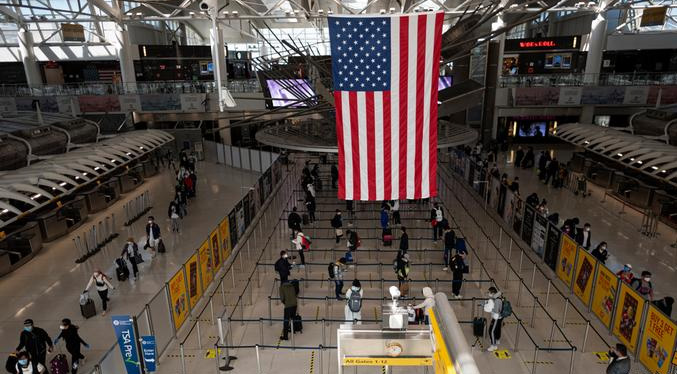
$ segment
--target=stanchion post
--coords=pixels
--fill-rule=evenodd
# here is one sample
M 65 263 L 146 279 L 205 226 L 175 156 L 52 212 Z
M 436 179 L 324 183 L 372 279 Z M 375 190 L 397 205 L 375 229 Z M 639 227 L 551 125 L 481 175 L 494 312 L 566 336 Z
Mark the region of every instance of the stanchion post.
M 268 296 L 268 307 L 269 321 L 269 325 L 272 326 L 272 301 L 271 296 Z
M 548 283 L 546 295 L 545 306 L 547 308 L 549 304 L 549 298 L 551 287 L 552 282 L 551 279 L 548 279 Z
M 538 356 L 539 347 L 537 346 L 535 346 L 534 358 L 532 368 L 531 374 L 535 374 L 536 370 L 536 364 Z
M 553 321 L 551 327 L 548 344 L 548 348 L 551 348 L 552 346 L 553 337 L 554 331 L 556 324 L 556 320 L 553 319 Z
M 582 345 L 581 352 L 585 353 L 585 350 L 587 343 L 590 326 L 590 320 L 586 320 L 586 327 L 584 335 L 584 339 Z

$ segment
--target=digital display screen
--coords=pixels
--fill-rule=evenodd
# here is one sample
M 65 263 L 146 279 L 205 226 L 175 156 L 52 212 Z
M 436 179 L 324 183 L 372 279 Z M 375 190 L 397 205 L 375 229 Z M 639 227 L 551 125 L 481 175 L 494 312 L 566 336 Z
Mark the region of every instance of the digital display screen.
M 451 87 L 453 83 L 453 77 L 449 76 L 440 76 L 438 80 L 438 91 Z
M 545 136 L 547 127 L 546 122 L 533 122 L 535 123 L 520 125 L 519 128 L 518 135 L 521 137 L 541 137 Z
M 305 98 L 316 95 L 310 86 L 308 81 L 304 79 L 295 79 L 273 80 L 268 79 L 266 82 L 270 97 L 273 98 L 272 103 L 272 107 L 279 107 L 288 105 L 293 103 L 293 100 Z M 299 102 L 290 107 L 306 107 L 308 104 Z

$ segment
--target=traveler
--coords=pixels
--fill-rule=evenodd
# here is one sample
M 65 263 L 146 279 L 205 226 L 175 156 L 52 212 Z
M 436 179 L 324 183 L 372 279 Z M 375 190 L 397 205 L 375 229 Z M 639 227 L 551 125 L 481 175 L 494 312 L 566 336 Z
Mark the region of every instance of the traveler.
M 629 264 L 625 264 L 623 268 L 619 271 L 615 275 L 621 279 L 621 280 L 627 284 L 632 284 L 632 283 L 634 279 L 634 275 L 632 272 L 632 266 Z
M 344 309 L 346 321 L 352 321 L 356 324 L 361 325 L 361 312 L 363 292 L 360 281 L 356 279 L 352 281 L 352 285 L 347 291 L 345 296 L 347 301 Z
M 332 163 L 331 168 L 331 179 L 332 187 L 333 189 L 337 189 L 337 184 L 339 177 L 339 171 L 336 165 Z
M 539 198 L 536 192 L 534 192 L 526 198 L 526 204 L 533 207 L 537 207 L 539 204 Z
M 542 199 L 541 203 L 537 206 L 537 209 L 540 214 L 545 217 L 548 217 L 549 213 L 549 211 L 547 205 L 547 201 L 546 199 Z
M 519 177 L 515 176 L 514 180 L 512 182 L 509 187 L 510 190 L 515 193 L 519 193 Z
M 425 319 L 425 323 L 429 325 L 429 314 L 431 309 L 435 307 L 435 301 L 433 292 L 430 287 L 423 287 L 422 291 L 424 298 L 423 302 L 417 305 L 413 306 L 413 309 L 424 309 Z
M 125 258 L 132 264 L 133 276 L 136 280 L 138 273 L 138 264 L 142 263 L 143 261 L 142 257 L 139 251 L 138 245 L 134 242 L 134 238 L 129 237 L 122 251 L 121 256 L 124 260 Z
M 400 208 L 400 204 L 399 200 L 394 200 L 391 205 L 390 208 L 392 212 L 392 215 L 393 225 L 400 225 L 401 223 Z
M 54 346 L 58 343 L 59 339 L 64 338 L 66 349 L 71 355 L 71 374 L 77 374 L 77 370 L 79 365 L 79 361 L 84 358 L 80 350 L 82 345 L 89 350 L 90 346 L 78 335 L 78 326 L 72 324 L 69 318 L 64 318 L 61 323 L 59 335 L 54 339 Z
M 444 229 L 444 254 L 443 259 L 445 264 L 443 269 L 444 271 L 448 270 L 451 253 L 452 250 L 455 246 L 456 239 L 455 237 L 455 233 L 448 224 Z
M 444 218 L 444 213 L 442 209 L 436 201 L 431 212 L 431 223 L 433 231 L 433 241 L 437 241 L 438 236 L 442 236 L 441 235 L 443 228 L 440 224 Z
M 280 253 L 280 258 L 275 262 L 274 266 L 275 270 L 278 274 L 281 282 L 286 282 L 288 279 L 293 265 L 289 261 L 289 257 L 286 251 L 282 250 Z
M 352 252 L 356 250 L 360 245 L 360 240 L 356 232 L 357 231 L 351 230 L 353 229 L 349 229 L 346 231 L 347 243 L 347 247 L 350 252 Z
M 526 154 L 522 162 L 521 167 L 525 169 L 531 168 L 534 166 L 535 162 L 535 157 L 533 147 L 528 147 L 527 153 Z
M 351 215 L 352 217 L 354 214 L 354 204 L 353 200 L 346 200 L 346 209 Z
M 180 224 L 181 213 L 178 201 L 176 199 L 171 201 L 168 210 L 168 217 L 171 221 L 172 232 L 179 232 L 179 227 L 180 229 L 179 222 Z
M 18 361 L 15 367 L 15 374 L 41 374 L 46 372 L 46 368 L 44 364 L 36 361 L 35 359 L 31 359 L 31 356 L 28 352 L 24 351 L 18 354 Z
M 606 370 L 606 374 L 629 374 L 631 367 L 631 361 L 627 355 L 627 348 L 624 344 L 618 343 L 615 347 L 610 349 L 609 352 L 610 360 Z
M 159 225 L 155 221 L 153 216 L 148 216 L 148 222 L 145 229 L 147 237 L 146 244 L 144 248 L 150 248 L 152 256 L 155 256 L 159 243 L 161 239 L 161 233 Z
M 301 262 L 299 266 L 301 268 L 305 267 L 305 260 L 304 251 L 308 251 L 310 248 L 310 243 L 311 245 L 310 239 L 306 236 L 304 234 L 300 229 L 296 234 L 296 238 L 292 241 L 295 245 Z
M 524 157 L 524 152 L 521 147 L 522 146 L 518 146 L 515 156 L 514 167 L 516 168 L 520 167 L 522 161 Z
M 401 228 L 402 234 L 400 238 L 399 249 L 400 255 L 406 254 L 409 248 L 409 239 L 406 227 L 402 226 Z
M 648 300 L 653 301 L 653 289 L 651 281 L 651 276 L 652 274 L 648 271 L 642 271 L 641 278 L 637 278 L 633 280 L 632 284 L 635 289 L 638 293 L 644 297 L 650 299 Z
M 19 360 L 24 369 L 19 373 L 42 373 L 44 370 L 44 366 L 46 363 L 46 354 L 52 352 L 53 348 L 52 340 L 48 334 L 44 329 L 34 326 L 34 323 L 32 319 L 26 319 L 24 322 L 24 327 L 20 334 L 20 340 L 19 344 L 16 348 L 16 352 L 20 352 L 24 349 L 29 356 L 22 358 L 21 352 L 19 355 Z M 28 365 L 25 363 L 21 363 L 22 359 L 32 359 L 32 365 Z M 30 368 L 31 366 L 33 371 L 26 371 L 26 368 Z M 43 365 L 43 370 L 39 370 L 39 365 Z
M 609 256 L 607 249 L 607 243 L 603 241 L 603 242 L 599 243 L 597 246 L 591 253 L 595 258 L 603 264 L 605 264 L 605 263 Z
M 101 299 L 103 311 L 101 315 L 106 315 L 109 298 L 108 300 L 108 293 L 109 289 L 116 289 L 110 282 L 108 277 L 100 270 L 95 270 L 83 292 L 87 292 L 94 283 L 98 293 Z
M 193 168 L 191 167 L 189 170 L 189 175 L 188 177 L 191 182 L 191 188 L 189 192 L 190 192 L 191 197 L 195 197 L 196 196 L 197 186 L 196 187 L 197 181 L 197 177 L 195 173 Z
M 314 183 L 308 183 L 306 186 L 307 194 L 314 198 L 316 197 L 316 193 L 315 188 L 313 184 Z
M 553 180 L 552 185 L 555 186 L 556 184 L 556 180 L 558 177 L 559 168 L 559 164 L 556 158 L 552 158 L 548 163 L 546 175 L 544 183 L 547 185 L 551 177 Z
M 316 220 L 315 216 L 316 206 L 316 201 L 314 196 L 310 193 L 306 194 L 306 199 L 305 201 L 306 209 L 308 213 L 310 223 L 312 223 Z
M 279 291 L 281 301 L 284 306 L 284 312 L 283 317 L 284 319 L 282 335 L 279 340 L 288 340 L 288 333 L 291 331 L 290 322 L 292 322 L 296 316 L 297 312 L 297 294 L 295 286 L 287 280 L 281 283 Z
M 292 211 L 288 216 L 288 226 L 292 231 L 292 235 L 291 233 L 292 238 L 295 236 L 296 232 L 301 231 L 301 225 L 302 219 L 297 212 L 297 207 L 293 206 Z
M 576 234 L 575 239 L 578 244 L 584 248 L 589 251 L 591 246 L 591 224 L 586 222 L 581 230 L 580 228 L 576 229 Z
M 343 279 L 343 275 L 346 270 L 346 259 L 343 257 L 338 260 L 330 267 L 331 269 L 329 276 L 335 283 L 335 296 L 337 300 L 341 300 L 343 293 L 343 287 L 344 283 Z
M 388 211 L 386 207 L 382 207 L 381 209 L 380 216 L 380 224 L 382 229 L 384 230 L 389 227 L 389 215 Z
M 452 292 L 455 298 L 458 299 L 462 298 L 460 291 L 462 286 L 463 280 L 463 274 L 466 273 L 466 266 L 465 262 L 466 252 L 460 251 L 455 255 L 453 256 L 450 262 L 450 265 L 452 273 Z
M 487 351 L 493 352 L 498 349 L 500 342 L 502 322 L 501 313 L 503 306 L 503 301 L 501 297 L 502 293 L 492 286 L 489 289 L 488 295 L 489 299 L 485 301 L 484 307 L 484 311 L 490 314 L 491 320 L 488 331 L 491 344 Z
M 336 212 L 330 223 L 331 223 L 332 228 L 335 230 L 336 244 L 340 243 L 340 239 L 343 235 L 342 226 L 342 220 L 341 211 L 338 209 L 336 209 Z
M 674 303 L 674 298 L 668 296 L 658 300 L 653 301 L 653 304 L 666 315 L 671 318 L 672 307 Z
M 501 178 L 500 177 L 500 172 L 496 163 L 494 163 L 491 168 L 489 174 L 490 172 L 490 175 L 497 179 Z
M 402 255 L 397 257 L 395 261 L 395 272 L 397 276 L 398 280 L 398 286 L 401 290 L 403 284 L 408 281 L 408 277 L 410 270 L 409 255 L 405 253 Z M 406 295 L 406 291 L 402 293 Z

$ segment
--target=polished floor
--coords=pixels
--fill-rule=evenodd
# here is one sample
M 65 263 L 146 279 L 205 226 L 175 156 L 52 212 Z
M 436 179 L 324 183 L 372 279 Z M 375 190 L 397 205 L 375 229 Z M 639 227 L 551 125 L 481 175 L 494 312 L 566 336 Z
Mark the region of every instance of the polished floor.
M 0 279 L 0 296 L 4 302 L 0 311 L 0 353 L 5 356 L 16 348 L 24 319 L 31 318 L 54 338 L 58 334 L 61 318 L 70 318 L 74 324 L 80 326 L 80 335 L 92 348 L 83 352 L 87 359 L 84 368 L 91 368 L 115 342 L 110 315 L 138 313 L 152 296 L 156 294 L 186 259 L 190 256 L 222 218 L 258 178 L 258 173 L 240 170 L 200 161 L 198 168 L 197 197 L 190 202 L 187 217 L 183 219 L 180 234 L 172 234 L 167 216 L 168 203 L 173 196 L 174 174 L 168 169 L 149 179 L 135 190 L 124 195 L 120 201 L 106 211 L 90 216 L 82 227 L 69 235 L 47 244 L 35 258 L 12 273 Z M 153 208 L 147 215 L 154 215 L 161 226 L 162 236 L 167 246 L 167 253 L 151 259 L 148 253 L 143 254 L 146 262 L 140 265 L 140 279 L 119 283 L 115 278 L 113 260 L 119 256 L 127 237 L 131 235 L 140 243 L 145 242 L 145 219 L 141 219 L 128 228 L 122 226 L 123 204 L 148 189 L 152 197 Z M 81 264 L 74 263 L 77 256 L 72 239 L 106 216 L 115 213 L 120 236 L 103 250 Z M 90 293 L 96 304 L 98 316 L 85 320 L 81 316 L 79 305 L 79 296 L 87 284 L 94 269 L 101 269 L 110 277 L 116 289 L 111 292 L 107 316 L 101 317 L 101 303 L 93 287 Z M 61 343 L 56 349 L 65 353 L 65 347 Z

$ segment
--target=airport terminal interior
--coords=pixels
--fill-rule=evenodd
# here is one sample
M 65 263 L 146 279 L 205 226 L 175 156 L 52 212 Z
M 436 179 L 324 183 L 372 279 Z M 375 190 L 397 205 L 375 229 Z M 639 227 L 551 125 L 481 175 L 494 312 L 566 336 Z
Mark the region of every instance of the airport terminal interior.
M 677 311 L 673 312 L 677 280 L 677 4 L 676 0 L 8 0 L 0 4 L 0 356 L 10 374 L 493 374 L 677 374 Z

